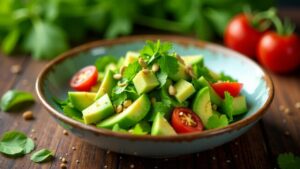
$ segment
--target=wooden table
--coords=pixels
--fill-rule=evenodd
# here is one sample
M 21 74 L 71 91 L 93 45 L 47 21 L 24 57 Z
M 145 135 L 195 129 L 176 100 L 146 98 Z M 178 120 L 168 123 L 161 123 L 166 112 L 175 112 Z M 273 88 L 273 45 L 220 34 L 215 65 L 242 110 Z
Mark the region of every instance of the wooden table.
M 36 149 L 47 148 L 55 152 L 55 159 L 51 162 L 40 164 L 36 164 L 30 161 L 30 155 L 15 159 L 8 158 L 0 155 L 0 169 L 18 169 L 22 168 L 26 169 L 39 168 L 59 168 L 61 162 L 58 157 L 66 157 L 68 168 L 89 169 L 99 168 L 103 169 L 110 168 L 116 169 L 131 168 L 141 169 L 146 168 L 157 169 L 174 169 L 178 168 L 187 169 L 199 168 L 208 169 L 231 169 L 235 168 L 242 169 L 271 169 L 278 168 L 276 160 L 279 153 L 290 152 L 300 155 L 300 109 L 295 108 L 295 103 L 300 101 L 300 70 L 295 73 L 283 76 L 271 74 L 275 87 L 275 98 L 270 108 L 264 117 L 252 128 L 247 133 L 236 139 L 224 145 L 208 151 L 167 159 L 154 159 L 137 157 L 120 154 L 101 149 L 87 143 L 77 138 L 71 134 L 67 136 L 63 134 L 63 129 L 55 122 L 41 105 L 36 97 L 36 102 L 30 109 L 34 114 L 35 119 L 31 121 L 25 121 L 22 116 L 22 112 L 16 113 L 6 113 L 0 112 L 0 134 L 10 130 L 19 130 L 36 139 Z M 29 91 L 35 94 L 34 84 L 38 73 L 45 66 L 46 62 L 36 61 L 24 56 L 8 58 L 0 54 L 0 97 L 9 89 L 17 89 Z M 11 65 L 21 65 L 21 72 L 18 74 L 10 73 Z M 278 109 L 281 105 L 289 108 L 290 112 L 286 114 Z M 73 145 L 77 150 L 72 150 Z M 31 132 L 34 128 L 35 132 Z M 79 159 L 79 163 L 75 162 Z

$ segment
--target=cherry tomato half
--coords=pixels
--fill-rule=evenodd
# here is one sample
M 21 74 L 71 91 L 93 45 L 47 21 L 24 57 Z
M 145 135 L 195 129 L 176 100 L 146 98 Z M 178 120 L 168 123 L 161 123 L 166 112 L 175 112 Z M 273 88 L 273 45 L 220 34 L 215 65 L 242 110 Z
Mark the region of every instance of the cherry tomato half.
M 224 98 L 224 92 L 226 91 L 230 93 L 231 95 L 231 96 L 235 97 L 239 95 L 241 90 L 243 86 L 243 84 L 242 83 L 234 82 L 219 82 L 215 83 L 211 85 L 213 88 L 218 94 L 220 96 L 223 98 Z
M 95 66 L 86 66 L 76 73 L 72 78 L 70 82 L 70 86 L 74 89 L 80 91 L 90 91 L 91 87 L 97 83 L 98 73 L 98 72 Z
M 230 21 L 225 30 L 224 39 L 226 46 L 244 54 L 249 57 L 254 58 L 256 54 L 256 50 L 260 39 L 263 35 L 264 32 L 261 32 L 252 26 L 250 21 L 245 14 L 241 14 L 236 16 Z
M 204 128 L 201 120 L 193 111 L 187 108 L 178 107 L 173 110 L 171 122 L 173 127 L 177 133 L 186 133 L 199 131 L 203 131 L 203 127 Z
M 258 49 L 257 51 L 258 59 L 262 65 L 269 69 L 270 70 L 277 73 L 286 73 L 296 69 L 300 64 L 300 39 L 294 34 L 283 36 L 278 34 L 274 32 L 267 32 L 262 38 L 259 43 Z

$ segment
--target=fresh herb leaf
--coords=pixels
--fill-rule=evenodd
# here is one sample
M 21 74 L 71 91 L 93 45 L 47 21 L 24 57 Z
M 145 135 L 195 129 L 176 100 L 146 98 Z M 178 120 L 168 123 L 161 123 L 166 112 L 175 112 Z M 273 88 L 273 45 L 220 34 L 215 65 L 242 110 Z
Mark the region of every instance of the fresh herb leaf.
M 131 133 L 137 135 L 145 135 L 151 132 L 151 128 L 150 124 L 146 121 L 142 121 L 138 123 L 133 127 L 133 128 Z
M 208 68 L 203 65 L 199 64 L 196 64 L 192 66 L 193 70 L 193 71 L 195 74 L 196 78 L 198 78 L 202 76 L 207 80 L 212 83 L 213 83 L 217 81 L 212 77 Z
M 53 154 L 50 150 L 46 149 L 42 149 L 38 151 L 33 154 L 30 159 L 34 162 L 37 163 L 42 163 L 48 161 L 53 158 Z
M 220 116 L 216 114 L 214 114 L 210 117 L 209 118 L 207 124 L 206 128 L 207 127 L 209 129 L 219 128 L 227 126 L 229 124 L 228 119 L 226 116 L 227 115 L 220 115 Z
M 150 120 L 148 121 L 153 121 L 156 116 L 157 113 L 162 113 L 166 119 L 169 119 L 170 118 L 170 114 L 171 108 L 170 104 L 166 104 L 163 102 L 155 102 L 152 107 L 151 111 L 152 112 L 147 114 L 151 117 L 147 118 L 148 119 Z
M 156 76 L 160 84 L 160 87 L 164 86 L 167 81 L 168 75 L 166 72 L 162 71 L 159 72 L 159 74 L 158 72 Z
M 82 122 L 83 122 L 82 113 L 71 106 L 70 103 L 68 104 L 63 106 L 63 111 L 65 115 L 77 121 Z
M 296 156 L 292 153 L 282 153 L 284 154 L 280 154 L 277 159 L 278 164 L 280 168 L 281 169 L 299 169 L 300 165 L 300 157 L 298 156 Z
M 127 95 L 126 92 L 121 92 L 123 93 L 113 95 L 112 100 L 113 105 L 118 106 L 116 105 L 120 105 L 127 99 Z
M 172 44 L 168 42 L 161 43 L 159 39 L 156 43 L 152 41 L 146 41 L 146 44 L 140 52 L 140 56 L 149 64 L 151 63 L 158 58 L 162 56 L 168 55 L 170 49 L 172 49 Z
M 226 82 L 226 81 L 233 82 L 237 82 L 237 80 L 228 75 L 227 75 L 223 72 L 221 72 L 220 75 L 220 79 L 219 80 Z
M 102 56 L 100 57 L 96 60 L 95 65 L 96 66 L 98 71 L 100 72 L 104 71 L 107 65 L 111 63 L 117 63 L 116 57 L 115 59 L 113 56 Z
M 15 157 L 22 156 L 22 155 L 30 153 L 34 148 L 35 146 L 33 140 L 27 137 L 24 133 L 17 131 L 10 131 L 4 133 L 0 141 L 0 152 L 9 156 Z
M 31 93 L 26 92 L 22 91 L 14 90 L 9 90 L 2 96 L 1 103 L 1 109 L 4 111 L 15 110 L 19 108 L 21 108 L 28 105 L 29 103 L 33 103 L 34 102 L 34 98 Z
M 141 68 L 140 64 L 136 61 L 134 62 L 129 64 L 127 68 L 124 70 L 123 77 L 125 79 L 128 81 L 131 81 L 135 76 L 141 69 Z
M 118 123 L 114 125 L 112 129 L 112 131 L 119 132 L 127 133 L 127 130 L 126 130 L 122 128 L 121 129 Z
M 176 58 L 172 56 L 168 55 L 164 55 L 166 56 L 161 57 L 158 59 L 158 63 L 160 66 L 161 71 L 165 72 L 168 76 L 172 75 L 173 73 L 173 75 L 177 73 L 179 69 L 179 64 Z
M 231 96 L 229 92 L 225 91 L 224 94 L 225 98 L 224 99 L 221 107 L 222 111 L 226 114 L 230 122 L 231 121 L 233 120 L 233 97 Z
M 54 24 L 38 20 L 34 22 L 34 26 L 27 37 L 25 43 L 24 47 L 25 51 L 32 53 L 32 56 L 36 59 L 51 59 L 55 57 L 59 54 L 66 50 L 68 46 L 65 34 L 61 28 Z

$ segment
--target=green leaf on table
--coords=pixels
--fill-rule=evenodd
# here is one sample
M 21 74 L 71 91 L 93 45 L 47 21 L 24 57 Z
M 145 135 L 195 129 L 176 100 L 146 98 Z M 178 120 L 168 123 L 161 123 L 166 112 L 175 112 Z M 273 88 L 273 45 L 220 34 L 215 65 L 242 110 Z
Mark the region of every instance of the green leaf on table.
M 32 53 L 32 56 L 37 59 L 51 59 L 55 57 L 59 54 L 65 51 L 68 47 L 67 40 L 65 35 L 62 29 L 60 29 L 57 25 L 46 22 L 39 21 L 35 21 L 34 26 L 29 33 L 23 45 L 24 45 L 24 50 L 28 52 Z
M 280 168 L 281 169 L 299 169 L 300 165 L 300 157 L 298 156 L 296 156 L 292 153 L 282 153 L 284 154 L 280 154 L 277 159 L 278 164 Z
M 1 101 L 1 107 L 2 111 L 17 110 L 26 106 L 30 103 L 32 103 L 34 102 L 34 98 L 31 93 L 26 92 L 17 90 L 9 90 L 2 96 Z
M 207 126 L 205 126 L 209 129 L 220 128 L 227 126 L 229 124 L 228 119 L 226 115 L 221 115 L 219 116 L 218 114 L 214 114 L 210 117 L 209 118 L 207 124 Z
M 115 58 L 112 56 L 102 56 L 100 57 L 96 60 L 95 65 L 96 66 L 98 71 L 100 72 L 104 71 L 107 65 L 111 63 L 115 63 L 117 62 L 116 58 Z
M 53 154 L 50 150 L 46 149 L 41 149 L 41 150 L 34 152 L 34 153 L 31 157 L 30 159 L 34 162 L 37 163 L 41 163 L 46 162 L 52 159 L 53 158 Z
M 0 141 L 0 152 L 4 154 L 9 156 L 14 157 L 22 156 L 22 155 L 30 153 L 34 148 L 35 146 L 33 140 L 27 137 L 24 133 L 17 131 L 8 131 L 10 132 L 5 132 L 2 136 L 1 140 Z

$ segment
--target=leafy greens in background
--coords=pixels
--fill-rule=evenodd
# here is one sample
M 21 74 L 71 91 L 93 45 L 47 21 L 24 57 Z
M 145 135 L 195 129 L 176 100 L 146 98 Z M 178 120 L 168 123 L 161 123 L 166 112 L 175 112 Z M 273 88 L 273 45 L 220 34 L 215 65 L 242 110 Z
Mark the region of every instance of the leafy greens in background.
M 296 156 L 292 153 L 282 153 L 284 154 L 280 154 L 277 159 L 278 164 L 280 168 L 281 169 L 299 169 L 300 165 L 300 157 L 298 156 Z
M 1 51 L 6 54 L 10 54 L 17 49 L 29 53 L 36 59 L 51 59 L 67 49 L 70 45 L 70 42 L 79 42 L 86 38 L 87 33 L 91 33 L 95 34 L 99 37 L 111 38 L 132 33 L 134 24 L 140 25 L 161 30 L 185 34 L 196 34 L 199 38 L 208 40 L 218 36 L 222 36 L 225 27 L 229 19 L 237 13 L 242 11 L 245 5 L 249 6 L 254 10 L 264 10 L 273 5 L 273 0 L 185 0 L 120 0 L 29 0 L 25 1 L 15 0 L 0 0 L 0 39 Z

